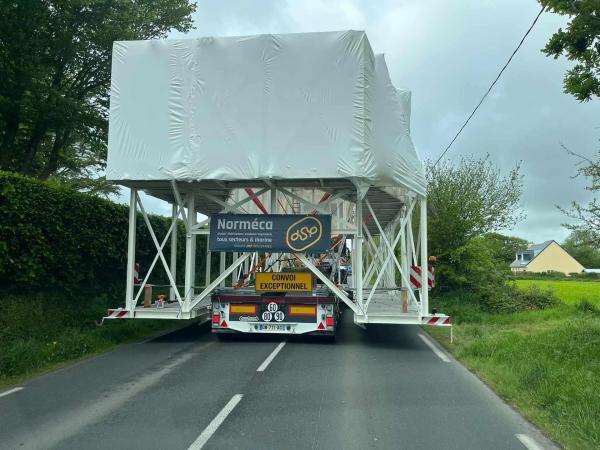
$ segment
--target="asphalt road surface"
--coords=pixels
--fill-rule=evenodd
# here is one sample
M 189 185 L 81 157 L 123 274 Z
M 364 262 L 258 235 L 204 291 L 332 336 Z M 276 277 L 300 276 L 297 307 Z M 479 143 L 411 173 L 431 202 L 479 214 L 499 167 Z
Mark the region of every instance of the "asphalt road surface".
M 554 446 L 458 363 L 441 350 L 416 327 L 372 326 L 366 331 L 353 325 L 351 314 L 347 312 L 335 344 L 299 337 L 286 339 L 274 336 L 246 337 L 225 342 L 217 341 L 206 326 L 195 325 L 147 342 L 124 346 L 114 351 L 31 380 L 0 393 L 0 449 L 54 448 L 69 449 L 318 449 L 548 449 Z

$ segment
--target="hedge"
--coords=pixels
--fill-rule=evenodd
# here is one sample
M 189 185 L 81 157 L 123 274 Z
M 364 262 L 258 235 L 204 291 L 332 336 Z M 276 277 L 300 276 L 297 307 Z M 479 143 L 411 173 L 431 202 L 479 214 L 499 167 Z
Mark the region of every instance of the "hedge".
M 42 181 L 7 172 L 0 172 L 0 287 L 6 291 L 45 291 L 58 290 L 68 292 L 90 289 L 104 291 L 124 288 L 127 255 L 128 207 L 101 198 L 76 191 L 65 185 Z M 142 273 L 148 268 L 156 252 L 148 230 L 140 214 L 138 214 L 136 261 L 141 264 Z M 198 237 L 197 242 L 197 280 L 203 281 L 205 261 L 206 238 Z M 177 282 L 182 284 L 185 244 L 183 223 L 179 222 L 178 260 L 179 274 Z M 159 240 L 165 235 L 170 225 L 170 218 L 151 215 L 150 220 Z M 157 284 L 168 284 L 167 278 L 159 260 L 150 280 Z M 164 248 L 165 255 L 170 254 L 170 241 Z M 219 264 L 213 260 L 215 274 Z

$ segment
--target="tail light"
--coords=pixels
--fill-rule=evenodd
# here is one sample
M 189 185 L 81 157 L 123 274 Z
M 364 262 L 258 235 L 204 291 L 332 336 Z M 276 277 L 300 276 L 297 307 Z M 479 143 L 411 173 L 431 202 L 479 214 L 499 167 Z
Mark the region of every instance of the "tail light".
M 214 314 L 212 318 L 213 327 L 214 326 L 218 326 L 219 324 L 220 319 L 220 315 L 218 314 Z
M 334 325 L 334 318 L 332 317 L 327 317 L 326 319 L 326 323 L 327 327 L 333 327 Z

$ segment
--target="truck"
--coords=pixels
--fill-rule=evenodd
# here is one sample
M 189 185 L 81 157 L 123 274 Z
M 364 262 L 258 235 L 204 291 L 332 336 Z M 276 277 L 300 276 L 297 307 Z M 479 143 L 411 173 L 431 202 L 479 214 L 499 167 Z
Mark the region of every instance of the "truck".
M 381 324 L 452 326 L 448 315 L 430 311 L 428 290 L 434 276 L 427 255 L 427 204 L 425 172 L 410 136 L 410 92 L 393 86 L 384 56 L 375 53 L 363 31 L 334 32 L 114 42 L 106 178 L 129 189 L 129 225 L 125 303 L 109 311 L 105 319 L 195 319 L 212 323 L 212 332 L 221 337 L 231 333 L 335 336 L 343 306 L 359 327 Z M 155 256 L 142 276 L 137 272 L 136 228 L 140 216 L 153 239 Z M 171 211 L 171 225 L 165 236 L 157 236 L 147 216 L 148 196 L 168 203 Z M 169 289 L 167 301 L 154 301 L 150 280 L 158 264 L 164 269 Z M 206 242 L 204 274 L 196 270 L 198 240 Z M 185 264 L 177 268 L 177 241 L 185 238 Z M 184 224 L 185 236 L 178 236 L 178 224 Z M 216 254 L 219 261 L 217 272 L 211 265 Z M 163 250 L 170 241 L 170 255 Z

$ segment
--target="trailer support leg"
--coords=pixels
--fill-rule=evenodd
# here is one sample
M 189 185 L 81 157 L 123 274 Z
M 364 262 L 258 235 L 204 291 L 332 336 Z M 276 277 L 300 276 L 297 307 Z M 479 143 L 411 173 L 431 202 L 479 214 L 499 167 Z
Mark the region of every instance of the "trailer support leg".
M 420 242 L 421 272 L 421 315 L 429 315 L 428 296 L 428 262 L 427 239 L 427 201 L 425 197 L 420 198 Z
M 125 309 L 131 311 L 133 307 L 134 291 L 134 279 L 135 261 L 136 239 L 137 204 L 137 190 L 131 187 L 130 192 L 129 217 L 128 242 L 128 248 L 126 292 L 126 302 Z
M 174 280 L 177 282 L 177 278 L 176 274 L 177 268 L 177 241 L 178 237 L 177 234 L 178 228 L 176 222 L 175 225 L 171 233 L 171 241 L 170 264 L 170 269 Z M 176 221 L 179 213 L 179 208 L 177 204 L 172 204 L 172 220 Z M 171 286 L 169 298 L 171 302 L 176 301 L 175 289 Z
M 187 209 L 187 220 L 188 222 L 186 238 L 186 256 L 185 279 L 185 294 L 184 303 L 188 305 L 190 304 L 194 297 L 195 271 L 195 265 L 196 235 L 191 232 L 196 220 L 195 199 L 195 195 L 191 193 L 186 197 Z

